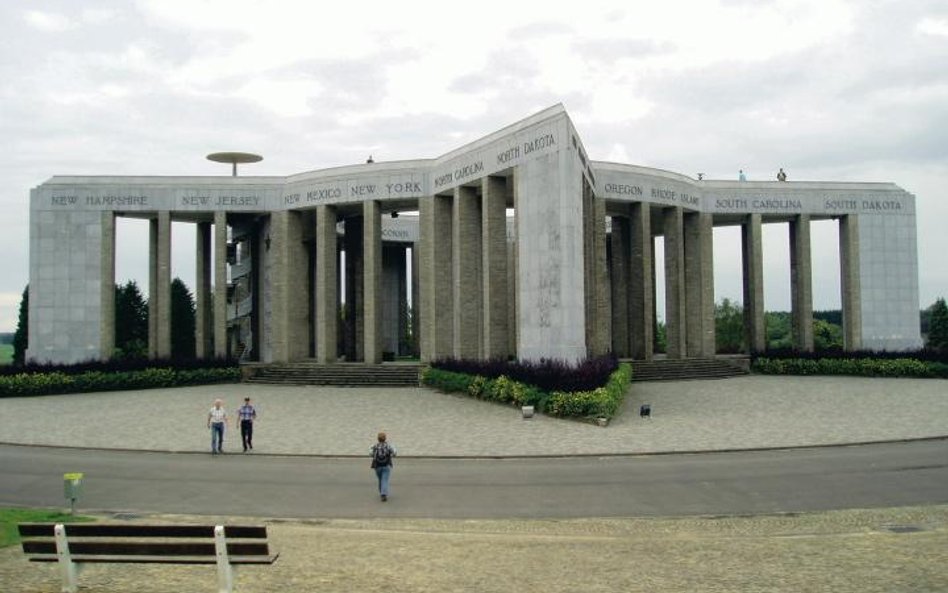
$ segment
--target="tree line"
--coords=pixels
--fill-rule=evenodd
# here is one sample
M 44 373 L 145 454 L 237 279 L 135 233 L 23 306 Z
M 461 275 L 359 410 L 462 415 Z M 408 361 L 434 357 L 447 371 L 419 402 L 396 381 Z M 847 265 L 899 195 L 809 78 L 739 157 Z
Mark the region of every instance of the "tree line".
M 716 304 L 714 309 L 716 344 L 717 352 L 723 354 L 747 352 L 744 331 L 743 307 L 740 302 L 725 298 Z M 948 352 L 948 307 L 944 298 L 939 298 L 930 306 L 920 311 L 920 323 L 921 333 L 927 348 Z M 818 351 L 843 350 L 842 317 L 841 309 L 813 312 L 814 349 Z M 790 311 L 768 311 L 764 313 L 766 350 L 793 350 L 792 319 Z M 657 323 L 655 345 L 657 352 L 666 352 L 666 330 L 664 322 Z

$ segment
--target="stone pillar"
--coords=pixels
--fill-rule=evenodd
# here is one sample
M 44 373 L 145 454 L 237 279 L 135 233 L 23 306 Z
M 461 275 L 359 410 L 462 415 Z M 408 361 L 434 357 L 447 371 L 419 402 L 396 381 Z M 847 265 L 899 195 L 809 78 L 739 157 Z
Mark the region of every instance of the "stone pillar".
M 702 288 L 703 298 L 703 351 L 705 356 L 713 357 L 717 354 L 716 336 L 714 276 L 714 234 L 713 216 L 709 213 L 701 213 L 699 217 L 701 248 Z
M 307 357 L 309 350 L 309 319 L 306 281 L 308 277 L 307 269 L 308 257 L 302 238 L 302 216 L 300 212 L 285 210 L 271 213 L 270 245 L 264 248 L 270 251 L 271 294 L 272 304 L 271 326 L 267 328 L 270 338 L 272 362 L 288 362 Z
M 268 248 L 269 284 L 269 305 L 270 315 L 262 336 L 254 336 L 258 341 L 263 361 L 283 363 L 289 362 L 288 343 L 288 318 L 284 311 L 288 304 L 288 279 L 289 271 L 285 246 L 288 240 L 288 224 L 289 212 L 285 210 L 271 212 L 268 236 L 270 243 Z M 269 357 L 263 347 L 264 340 L 270 344 Z M 237 298 L 235 304 L 240 303 Z
M 859 350 L 862 346 L 861 292 L 860 273 L 860 261 L 859 257 L 860 247 L 858 215 L 851 214 L 842 216 L 839 221 L 839 239 L 841 278 L 841 296 L 844 349 L 848 351 Z
M 710 214 L 694 212 L 684 215 L 685 285 L 685 293 L 687 321 L 687 345 L 686 352 L 689 357 L 715 357 L 714 287 L 713 266 L 713 222 Z
M 586 326 L 587 302 L 584 295 L 585 272 L 584 255 L 587 236 L 580 222 L 584 217 L 584 205 L 592 195 L 585 183 L 581 163 L 576 152 L 563 145 L 557 152 L 536 156 L 532 155 L 516 167 L 517 249 L 518 272 L 517 277 L 518 321 L 517 354 L 520 360 L 537 360 L 541 358 L 554 358 L 575 362 L 588 356 L 590 348 Z
M 475 188 L 461 187 L 455 188 L 452 227 L 454 322 L 453 349 L 454 357 L 466 359 L 477 359 L 481 357 L 481 316 L 483 308 L 482 290 L 483 286 L 481 271 L 482 261 L 481 238 L 481 219 L 480 204 Z
M 227 245 L 227 225 L 226 212 L 216 211 L 214 215 L 214 267 L 213 330 L 214 356 L 218 358 L 224 358 L 228 356 L 227 341 L 227 263 L 226 259 Z M 253 265 L 257 266 L 257 261 L 253 260 Z M 254 306 L 259 306 L 255 301 Z M 259 337 L 254 336 L 255 341 Z
M 408 249 L 402 244 L 392 246 L 396 254 L 397 298 L 396 324 L 397 328 L 393 353 L 397 356 L 408 354 L 404 346 L 409 330 L 409 323 L 410 317 L 408 309 L 408 286 L 407 267 Z
M 605 200 L 597 199 L 584 179 L 582 186 L 583 190 L 583 249 L 586 356 L 599 356 L 607 353 L 611 343 L 607 292 L 607 279 L 605 237 Z
M 519 358 L 518 348 L 519 338 L 518 321 L 520 313 L 519 306 L 519 268 L 518 247 L 519 237 L 516 230 L 520 224 L 516 221 L 519 216 L 518 203 L 518 190 L 516 181 L 518 173 L 516 168 L 507 179 L 506 193 L 507 203 L 514 204 L 514 215 L 505 228 L 505 233 L 508 238 L 507 249 L 507 300 L 508 344 L 507 348 L 508 356 Z
M 630 275 L 631 255 L 632 251 L 630 231 L 631 227 L 629 218 L 624 216 L 611 216 L 611 252 L 612 256 L 611 277 L 612 311 L 612 351 L 617 357 L 626 358 L 631 357 L 630 336 L 630 313 L 631 309 L 630 294 L 632 286 Z
M 762 352 L 766 349 L 762 244 L 762 222 L 760 214 L 751 214 L 746 217 L 741 226 L 742 240 L 743 313 L 745 345 L 749 353 Z
M 651 253 L 651 260 L 653 263 L 651 270 L 651 276 L 652 296 L 651 300 L 652 306 L 651 318 L 653 323 L 653 352 L 657 352 L 659 348 L 659 331 L 658 314 L 657 273 L 656 269 L 658 264 L 656 258 L 654 236 L 649 245 Z M 661 218 L 661 211 L 659 208 L 659 218 Z
M 419 199 L 420 244 L 419 249 L 419 269 L 421 324 L 420 345 L 422 361 L 429 361 L 453 355 L 453 312 L 454 304 L 452 290 L 452 198 L 443 196 L 427 196 Z
M 100 280 L 100 358 L 105 361 L 112 358 L 115 347 L 115 222 L 115 214 L 111 211 L 101 212 L 102 219 L 101 223 Z
M 411 355 L 415 357 L 420 357 L 421 316 L 420 315 L 420 295 L 419 254 L 420 243 L 413 243 L 411 247 L 411 325 L 412 347 Z
M 363 203 L 363 294 L 364 344 L 364 362 L 377 365 L 382 362 L 382 310 L 381 287 L 382 260 L 381 213 L 379 202 L 372 199 Z
M 406 321 L 405 306 L 407 295 L 405 275 L 406 271 L 406 255 L 404 246 L 399 243 L 382 243 L 381 284 L 382 322 L 382 344 L 383 360 L 386 353 L 398 356 L 400 343 L 404 335 Z
M 157 218 L 150 218 L 149 223 L 149 266 L 148 270 L 149 278 L 148 301 L 148 353 L 150 359 L 157 358 L 157 326 L 158 316 L 157 312 L 158 302 L 158 230 L 159 226 Z
M 506 179 L 498 177 L 487 177 L 482 180 L 482 254 L 483 286 L 482 290 L 483 306 L 483 359 L 506 358 L 509 352 L 508 316 L 506 216 Z
M 593 332 L 593 348 L 591 354 L 595 356 L 601 356 L 606 354 L 610 351 L 612 342 L 611 329 L 611 299 L 608 276 L 606 243 L 607 239 L 606 226 L 606 204 L 605 199 L 595 197 L 593 193 L 593 235 L 594 271 L 592 277 L 593 284 L 595 288 L 595 302 Z M 583 180 L 584 191 L 592 194 L 592 188 Z
M 665 253 L 665 298 L 667 357 L 673 359 L 684 358 L 686 354 L 687 334 L 685 284 L 683 225 L 683 210 L 679 206 L 663 209 L 663 222 Z
M 812 351 L 814 347 L 812 305 L 812 289 L 810 227 L 810 218 L 808 214 L 799 214 L 789 224 L 792 313 L 792 327 L 794 346 L 800 351 Z
M 150 271 L 151 281 L 149 289 L 149 349 L 150 357 L 163 359 L 171 356 L 171 239 L 170 211 L 159 211 L 156 219 L 151 219 L 150 248 Z
M 654 311 L 654 273 L 653 240 L 651 230 L 650 204 L 638 202 L 630 205 L 630 234 L 629 301 L 630 355 L 636 360 L 652 360 L 653 354 L 655 320 Z
M 207 358 L 211 352 L 211 322 L 210 305 L 211 275 L 211 222 L 198 222 L 196 230 L 196 250 L 195 299 L 195 328 L 196 358 L 201 359 Z
M 336 249 L 337 254 L 336 263 L 337 268 L 336 281 L 336 301 L 341 308 L 348 293 L 348 284 L 347 279 L 343 275 L 346 270 L 346 260 L 345 251 L 346 247 L 344 233 L 341 238 L 337 236 Z M 340 355 L 346 356 L 348 351 L 347 332 L 348 317 L 344 315 L 341 309 L 336 313 L 337 325 L 337 348 L 336 346 L 337 360 Z M 338 222 L 338 212 L 337 214 L 337 224 Z M 346 307 L 348 311 L 348 303 Z
M 337 217 L 335 207 L 322 205 L 316 208 L 316 223 L 315 239 L 316 243 L 315 264 L 315 304 L 316 358 L 319 363 L 335 363 L 338 357 L 337 344 L 338 312 L 338 257 L 336 223 Z
M 364 283 L 363 278 L 363 224 L 362 216 L 346 217 L 344 223 L 346 319 L 345 330 L 345 353 L 347 362 L 360 361 L 364 359 L 363 340 L 364 333 L 363 300 Z

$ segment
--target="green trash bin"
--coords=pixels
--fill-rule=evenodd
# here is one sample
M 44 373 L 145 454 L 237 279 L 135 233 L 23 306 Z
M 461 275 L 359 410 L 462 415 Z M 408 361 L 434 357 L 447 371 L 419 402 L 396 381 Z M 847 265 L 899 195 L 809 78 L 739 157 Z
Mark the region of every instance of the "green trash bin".
M 83 473 L 66 473 L 64 476 L 64 493 L 66 500 L 70 506 L 70 512 L 74 514 L 76 502 L 80 496 L 83 476 Z

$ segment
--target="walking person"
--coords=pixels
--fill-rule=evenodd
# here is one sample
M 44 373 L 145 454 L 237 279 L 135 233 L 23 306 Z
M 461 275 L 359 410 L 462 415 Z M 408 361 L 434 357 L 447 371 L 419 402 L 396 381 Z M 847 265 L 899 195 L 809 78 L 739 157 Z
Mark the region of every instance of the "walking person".
M 377 443 L 372 446 L 370 450 L 370 454 L 372 458 L 371 466 L 375 471 L 378 481 L 378 486 L 380 498 L 382 502 L 386 502 L 389 494 L 389 482 L 393 464 L 393 459 L 397 454 L 396 448 L 387 442 L 387 436 L 385 432 L 379 432 L 377 436 Z
M 243 453 L 253 449 L 252 443 L 253 431 L 253 426 L 257 413 L 250 401 L 251 397 L 245 397 L 243 405 L 238 410 L 238 415 L 240 426 L 241 435 L 243 447 Z
M 783 182 L 787 181 L 787 176 L 782 167 L 778 170 L 777 176 L 777 180 Z
M 211 444 L 212 454 L 223 453 L 223 444 L 224 430 L 228 420 L 226 412 L 222 406 L 222 399 L 216 399 L 213 406 L 208 413 L 207 421 L 207 425 L 211 432 Z

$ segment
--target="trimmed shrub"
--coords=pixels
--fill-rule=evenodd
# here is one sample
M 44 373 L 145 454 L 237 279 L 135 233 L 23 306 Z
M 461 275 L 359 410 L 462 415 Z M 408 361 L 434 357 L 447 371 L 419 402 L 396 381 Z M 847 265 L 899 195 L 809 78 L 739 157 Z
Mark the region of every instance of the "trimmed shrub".
M 588 390 L 594 389 L 605 384 L 611 374 L 619 367 L 616 356 L 608 355 L 585 360 L 577 364 L 555 359 L 542 359 L 538 361 L 508 361 L 504 359 L 493 359 L 484 361 L 449 358 L 437 359 L 430 364 L 432 368 L 494 379 L 505 376 L 518 382 L 535 386 L 542 390 L 550 392 L 559 390 L 566 392 Z
M 631 377 L 631 366 L 623 363 L 608 378 L 605 385 L 589 390 L 571 392 L 561 391 L 549 392 L 503 375 L 493 378 L 427 367 L 422 373 L 422 384 L 450 393 L 462 393 L 476 398 L 515 406 L 532 405 L 539 412 L 544 412 L 555 416 L 579 418 L 612 418 L 618 412 L 628 388 Z
M 20 374 L 50 373 L 57 372 L 73 375 L 93 371 L 107 372 L 121 372 L 140 371 L 152 368 L 170 368 L 178 371 L 183 370 L 213 369 L 222 368 L 237 368 L 238 362 L 234 359 L 219 358 L 221 359 L 154 359 L 148 360 L 134 359 L 118 359 L 107 361 L 92 360 L 84 362 L 71 364 L 30 364 L 16 367 L 10 366 L 0 366 L 0 376 Z
M 623 363 L 610 377 L 606 385 L 594 390 L 568 393 L 560 392 L 555 392 L 551 395 L 550 408 L 553 415 L 562 416 L 594 418 L 613 418 L 620 408 L 631 379 L 631 369 L 630 365 Z
M 772 360 L 781 359 L 822 360 L 828 359 L 887 360 L 912 359 L 927 362 L 938 362 L 948 364 L 948 353 L 929 348 L 911 350 L 909 351 L 875 351 L 871 350 L 845 351 L 841 349 L 824 350 L 810 352 L 791 349 L 770 349 L 765 352 L 754 354 L 752 359 L 764 358 Z
M 69 393 L 142 389 L 225 382 L 235 382 L 240 380 L 239 366 L 199 369 L 147 368 L 138 371 L 118 372 L 90 371 L 72 374 L 57 371 L 45 373 L 24 373 L 0 376 L 0 397 L 45 395 Z
M 948 364 L 932 361 L 927 361 L 910 358 L 885 358 L 881 359 L 865 358 L 829 358 L 819 359 L 759 357 L 752 362 L 752 371 L 763 374 L 790 375 L 837 375 L 885 377 L 948 378 Z

